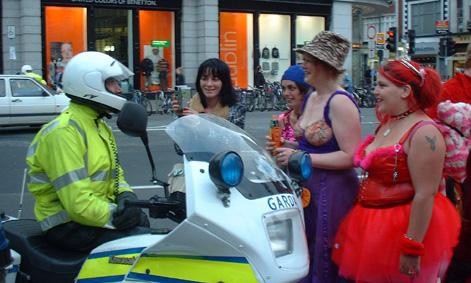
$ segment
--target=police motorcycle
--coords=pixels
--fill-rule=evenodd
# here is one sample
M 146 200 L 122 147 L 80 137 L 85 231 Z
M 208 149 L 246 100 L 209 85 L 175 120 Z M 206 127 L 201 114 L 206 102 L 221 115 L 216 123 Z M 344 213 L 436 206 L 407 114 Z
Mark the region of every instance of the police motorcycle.
M 155 229 L 151 234 L 131 236 L 105 243 L 87 254 L 62 251 L 48 244 L 42 239 L 39 226 L 34 220 L 11 220 L 3 223 L 10 247 L 21 255 L 21 260 L 17 282 L 107 282 L 296 282 L 307 274 L 309 266 L 308 252 L 305 236 L 301 203 L 299 199 L 300 189 L 293 180 L 301 181 L 309 177 L 311 168 L 309 157 L 303 153 L 293 154 L 287 169 L 292 179 L 275 165 L 268 154 L 244 131 L 223 119 L 211 115 L 201 114 L 182 117 L 169 124 L 165 130 L 181 153 L 184 167 L 185 191 L 168 192 L 168 184 L 155 178 L 155 168 L 149 148 L 146 130 L 147 114 L 142 106 L 128 102 L 118 116 L 118 126 L 125 134 L 141 137 L 146 147 L 152 169 L 153 182 L 162 184 L 165 192 L 163 197 L 157 195 L 147 200 L 138 200 L 126 204 L 147 208 L 151 218 L 170 218 L 179 224 L 172 230 Z

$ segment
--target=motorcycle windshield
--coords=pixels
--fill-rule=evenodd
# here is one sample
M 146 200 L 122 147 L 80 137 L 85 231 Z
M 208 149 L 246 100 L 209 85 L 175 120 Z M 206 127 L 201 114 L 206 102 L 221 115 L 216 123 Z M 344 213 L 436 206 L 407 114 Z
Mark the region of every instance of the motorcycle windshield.
M 166 127 L 166 132 L 180 148 L 189 160 L 195 160 L 209 162 L 212 157 L 216 154 L 225 151 L 233 151 L 237 153 L 241 156 L 244 166 L 244 177 L 241 183 L 237 188 L 241 194 L 250 199 L 254 199 L 276 194 L 287 193 L 293 193 L 289 180 L 284 172 L 278 168 L 266 151 L 256 144 L 255 139 L 242 129 L 222 118 L 209 114 L 192 115 L 185 116 L 175 120 Z

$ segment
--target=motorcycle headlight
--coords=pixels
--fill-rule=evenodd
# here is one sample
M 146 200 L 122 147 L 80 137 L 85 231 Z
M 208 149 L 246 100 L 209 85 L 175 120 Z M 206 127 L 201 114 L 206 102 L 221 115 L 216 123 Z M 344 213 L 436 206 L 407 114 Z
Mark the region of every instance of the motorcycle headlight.
M 210 161 L 209 168 L 210 177 L 213 182 L 219 187 L 234 187 L 238 185 L 242 181 L 243 173 L 244 166 L 241 158 L 236 152 L 230 151 L 226 151 L 215 155 Z
M 293 237 L 292 239 L 293 231 L 293 225 L 291 219 L 286 219 L 282 220 L 276 220 L 272 222 L 267 222 L 267 230 L 272 250 L 274 253 L 275 257 L 279 257 L 290 254 L 293 249 Z

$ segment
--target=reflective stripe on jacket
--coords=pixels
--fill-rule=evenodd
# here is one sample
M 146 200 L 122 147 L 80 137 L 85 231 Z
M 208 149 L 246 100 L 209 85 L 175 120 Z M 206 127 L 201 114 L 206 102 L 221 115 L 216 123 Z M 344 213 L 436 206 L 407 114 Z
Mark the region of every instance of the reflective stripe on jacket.
M 111 130 L 92 108 L 71 102 L 69 107 L 55 119 L 44 126 L 34 139 L 28 150 L 26 161 L 28 168 L 28 188 L 35 198 L 35 216 L 40 223 L 43 231 L 72 220 L 84 225 L 103 227 L 110 224 L 112 213 L 115 208 L 115 194 L 131 190 L 124 178 L 123 170 L 118 164 L 116 168 L 117 149 L 115 140 Z

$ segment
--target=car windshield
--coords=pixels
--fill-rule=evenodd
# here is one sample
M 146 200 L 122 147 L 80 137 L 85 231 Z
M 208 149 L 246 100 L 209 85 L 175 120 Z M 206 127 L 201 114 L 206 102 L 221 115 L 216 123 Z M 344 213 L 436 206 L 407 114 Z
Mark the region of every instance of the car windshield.
M 193 160 L 197 160 L 209 162 L 212 156 L 223 151 L 232 151 L 236 152 L 241 156 L 244 166 L 244 181 L 236 188 L 245 196 L 249 198 L 256 198 L 268 195 L 281 193 L 292 192 L 289 184 L 289 180 L 283 171 L 278 168 L 266 151 L 256 144 L 255 139 L 243 130 L 226 120 L 210 114 L 193 115 L 185 116 L 175 120 L 166 127 L 166 132 L 182 150 L 185 154 Z

